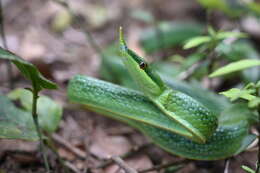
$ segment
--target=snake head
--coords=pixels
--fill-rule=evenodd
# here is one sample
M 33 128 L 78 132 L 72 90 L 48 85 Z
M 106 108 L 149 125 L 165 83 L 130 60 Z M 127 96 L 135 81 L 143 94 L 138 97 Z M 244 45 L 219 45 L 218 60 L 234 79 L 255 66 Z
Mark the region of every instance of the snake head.
M 189 96 L 178 91 L 176 91 L 166 86 L 159 76 L 149 65 L 143 58 L 139 56 L 127 47 L 123 35 L 122 28 L 120 28 L 120 49 L 123 56 L 121 57 L 126 67 L 142 92 L 167 116 L 171 118 L 191 133 L 186 137 L 199 143 L 205 143 L 208 138 L 212 136 L 216 129 L 218 124 L 217 116 L 213 114 L 204 106 L 200 103 Z
M 136 54 L 130 49 L 128 48 L 124 39 L 122 28 L 121 26 L 120 29 L 119 33 L 120 37 L 120 51 L 122 55 L 122 59 L 124 63 L 130 74 L 141 90 L 147 96 L 151 98 L 159 96 L 165 89 L 166 87 L 160 77 L 150 66 L 144 59 Z

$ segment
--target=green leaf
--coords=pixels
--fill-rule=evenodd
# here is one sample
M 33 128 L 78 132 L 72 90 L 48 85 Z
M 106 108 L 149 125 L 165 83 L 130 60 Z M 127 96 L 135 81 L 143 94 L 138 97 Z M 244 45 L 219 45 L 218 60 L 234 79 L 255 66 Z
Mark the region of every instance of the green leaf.
M 259 97 L 255 97 L 255 98 L 249 101 L 248 106 L 251 108 L 257 108 L 260 104 L 260 98 Z
M 11 52 L 4 49 L 0 47 L 0 59 L 10 60 L 10 61 L 16 65 L 16 66 L 24 76 L 26 78 L 31 81 L 34 88 L 39 91 L 44 88 L 47 89 L 57 89 L 57 85 L 44 77 L 42 75 L 34 65 L 24 60 L 20 57 L 16 55 Z
M 247 37 L 247 34 L 239 32 L 219 32 L 216 36 L 216 38 L 221 40 L 224 39 L 232 37 L 237 38 L 243 38 Z
M 235 62 L 231 63 L 225 66 L 220 68 L 214 72 L 209 75 L 210 78 L 215 77 L 220 76 L 234 72 L 238 71 L 252 67 L 256 66 L 260 66 L 260 60 L 250 59 L 244 59 L 246 60 L 242 60 Z
M 255 171 L 247 166 L 243 165 L 241 166 L 243 170 L 244 169 L 246 172 L 251 173 L 255 173 Z
M 206 36 L 198 36 L 200 37 L 196 37 L 189 39 L 191 40 L 188 40 L 184 46 L 184 49 L 189 49 L 195 47 L 196 47 L 202 44 L 210 41 L 211 40 L 210 37 Z
M 0 110 L 0 138 L 15 139 L 19 139 L 30 140 L 34 141 L 38 140 L 38 136 L 36 132 L 32 117 L 30 113 L 17 108 L 15 106 L 6 96 L 0 95 L 0 105 L 1 103 Z
M 230 98 L 231 101 L 234 101 L 238 99 L 238 98 L 242 98 L 246 100 L 250 101 L 256 98 L 257 97 L 251 94 L 253 92 L 250 90 L 242 89 L 242 90 L 237 88 L 233 88 L 229 90 L 224 92 L 220 92 L 220 94 L 224 95 L 229 98 Z
M 37 107 L 38 107 L 37 111 L 39 118 L 39 123 L 41 127 L 43 130 L 49 132 L 47 133 L 52 133 L 57 129 L 62 116 L 62 107 L 54 101 L 48 97 L 46 96 L 41 96 L 38 98 Z M 32 110 L 32 93 L 29 91 L 25 89 L 17 89 L 9 93 L 8 97 L 12 99 L 13 100 L 19 100 L 22 106 L 25 110 L 26 111 L 31 112 Z
M 260 59 L 260 56 L 258 52 L 251 42 L 248 40 L 242 39 L 244 40 L 239 40 L 231 44 L 228 44 L 224 42 L 221 42 L 215 50 L 216 50 L 217 54 L 218 54 L 222 57 L 232 62 L 244 59 Z M 260 68 L 254 67 L 252 68 L 247 69 L 243 71 L 242 72 L 242 77 L 246 83 L 251 82 L 256 82 L 259 78 L 260 80 Z

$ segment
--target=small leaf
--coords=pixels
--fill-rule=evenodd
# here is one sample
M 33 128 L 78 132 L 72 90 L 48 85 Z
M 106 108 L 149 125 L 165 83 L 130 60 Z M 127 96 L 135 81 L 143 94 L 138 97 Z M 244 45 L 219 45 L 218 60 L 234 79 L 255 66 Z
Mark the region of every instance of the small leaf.
M 259 97 L 255 97 L 255 98 L 249 101 L 248 106 L 251 108 L 257 108 L 260 104 L 260 98 Z
M 247 34 L 239 32 L 219 32 L 216 36 L 216 38 L 221 40 L 224 39 L 232 37 L 237 38 L 243 38 L 247 37 Z
M 39 118 L 39 123 L 42 129 L 50 133 L 54 132 L 57 128 L 61 119 L 62 115 L 62 107 L 54 101 L 48 97 L 46 96 L 41 96 L 38 98 L 37 107 L 37 111 Z M 30 91 L 23 89 L 17 89 L 8 94 L 8 97 L 12 99 L 13 100 L 18 100 L 20 101 L 22 106 L 25 110 L 26 111 L 31 112 L 32 110 L 32 94 Z
M 39 91 L 44 88 L 47 89 L 57 89 L 57 85 L 44 77 L 42 75 L 34 65 L 24 60 L 11 52 L 4 49 L 0 47 L 0 59 L 4 59 L 9 60 L 16 65 L 16 66 L 24 76 L 26 78 L 32 82 L 33 87 L 35 87 L 35 89 Z
M 34 141 L 38 140 L 38 136 L 36 132 L 35 127 L 33 123 L 32 117 L 30 113 L 17 108 L 15 106 L 6 96 L 0 95 L 0 105 L 1 103 L 0 110 L 0 138 L 13 139 L 19 139 L 30 140 Z
M 220 68 L 214 72 L 209 75 L 210 78 L 215 77 L 220 76 L 234 72 L 238 71 L 252 67 L 256 66 L 260 66 L 260 60 L 250 59 L 244 59 L 246 60 L 242 60 L 235 62 L 231 63 L 225 66 Z
M 189 49 L 195 47 L 196 47 L 202 44 L 210 41 L 210 37 L 206 36 L 198 36 L 200 37 L 195 37 L 187 41 L 185 45 L 184 44 L 184 49 Z
M 244 169 L 246 172 L 251 173 L 255 173 L 255 171 L 247 166 L 243 165 L 241 166 L 243 170 Z
M 250 94 L 252 93 L 251 90 L 247 90 L 243 89 L 242 90 L 235 88 L 233 88 L 229 90 L 224 92 L 220 92 L 220 94 L 224 95 L 229 98 L 230 98 L 231 101 L 234 101 L 238 99 L 238 98 L 242 98 L 246 100 L 250 101 L 256 98 L 256 96 Z

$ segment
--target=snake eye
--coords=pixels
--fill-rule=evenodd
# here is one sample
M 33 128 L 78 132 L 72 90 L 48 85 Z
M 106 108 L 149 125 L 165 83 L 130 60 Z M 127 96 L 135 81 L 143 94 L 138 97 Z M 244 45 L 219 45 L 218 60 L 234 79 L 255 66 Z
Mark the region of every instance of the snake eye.
M 147 63 L 143 62 L 142 61 L 139 65 L 139 66 L 141 69 L 145 69 L 147 67 Z

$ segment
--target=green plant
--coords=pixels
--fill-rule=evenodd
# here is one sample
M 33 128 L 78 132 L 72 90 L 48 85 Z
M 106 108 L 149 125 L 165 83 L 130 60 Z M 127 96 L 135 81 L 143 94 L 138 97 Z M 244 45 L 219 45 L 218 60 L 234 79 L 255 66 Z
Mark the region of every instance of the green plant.
M 1 103 L 7 105 L 2 107 L 1 108 L 2 115 L 2 120 L 0 116 L 0 133 L 3 133 L 0 137 L 5 138 L 17 138 L 31 140 L 40 140 L 40 149 L 43 155 L 45 167 L 47 172 L 49 172 L 49 167 L 47 159 L 44 151 L 43 136 L 41 128 L 39 124 L 39 120 L 38 113 L 43 112 L 38 110 L 38 99 L 41 104 L 39 107 L 44 108 L 50 108 L 50 105 L 47 105 L 52 101 L 44 96 L 39 99 L 39 92 L 43 89 L 57 89 L 57 85 L 43 77 L 34 65 L 24 60 L 11 52 L 4 49 L 0 47 L 0 59 L 8 60 L 15 64 L 25 78 L 31 81 L 31 88 L 26 88 L 33 94 L 29 95 L 27 91 L 21 90 L 15 91 L 9 95 L 14 99 L 17 98 L 21 98 L 23 107 L 28 110 L 26 111 L 17 108 L 5 97 L 1 95 Z M 59 112 L 56 113 L 57 121 L 59 121 L 61 114 L 61 107 L 57 106 L 52 107 Z M 47 126 L 45 122 L 45 131 L 52 132 L 56 127 L 57 123 L 53 126 Z M 31 124 L 27 111 L 31 110 L 31 115 L 34 125 Z M 18 116 L 17 112 L 21 114 L 21 116 L 19 115 L 20 122 L 14 119 Z M 10 113 L 11 117 L 8 117 L 7 113 Z M 27 100 L 31 98 L 31 101 Z M 6 125 L 5 122 L 9 122 Z M 18 126 L 22 124 L 22 127 Z M 35 131 L 37 135 L 35 137 Z M 42 122 L 44 119 L 42 117 Z M 44 127 L 44 122 L 42 124 Z
M 238 32 L 234 32 L 220 31 L 216 32 L 212 27 L 208 27 L 208 35 L 204 36 L 200 36 L 194 37 L 186 41 L 186 44 L 184 45 L 184 49 L 188 49 L 200 46 L 201 45 L 205 46 L 204 47 L 204 49 L 208 49 L 211 50 L 215 49 L 222 40 L 232 37 L 237 38 L 246 37 L 246 34 Z
M 256 113 L 255 117 L 251 117 L 252 119 L 256 119 L 255 122 L 259 123 L 260 121 L 260 81 L 256 82 L 258 83 L 250 83 L 241 89 L 236 88 L 232 88 L 226 91 L 220 93 L 227 97 L 232 101 L 243 100 L 247 102 L 248 108 L 250 108 L 253 113 L 256 112 Z M 210 75 L 210 77 L 213 77 L 220 76 L 239 71 L 252 67 L 256 66 L 260 66 L 260 60 L 240 60 L 242 61 L 235 62 L 227 65 L 217 70 Z M 255 171 L 250 168 L 246 166 L 242 166 L 243 169 L 248 172 L 253 173 L 251 172 L 259 173 L 260 169 L 260 150 L 259 152 L 260 147 L 260 143 L 258 140 L 258 159 L 256 165 L 256 169 Z M 259 125 L 256 126 L 256 127 L 258 131 L 258 135 L 260 131 Z
M 134 80 L 136 81 L 140 91 L 133 90 L 121 87 L 110 83 L 79 75 L 75 76 L 70 82 L 68 88 L 68 96 L 71 101 L 81 103 L 89 109 L 120 121 L 122 121 L 138 129 L 150 138 L 153 142 L 169 152 L 187 158 L 202 160 L 216 160 L 230 157 L 244 151 L 249 144 L 255 139 L 254 135 L 249 134 L 248 130 L 250 126 L 248 119 L 251 113 L 244 104 L 239 104 L 232 105 L 225 109 L 219 105 L 212 108 L 211 106 L 214 101 L 204 101 L 204 105 L 201 104 L 205 93 L 201 93 L 199 98 L 200 102 L 181 92 L 168 88 L 166 84 L 160 78 L 150 65 L 132 51 L 128 49 L 121 34 L 120 41 L 120 46 L 124 57 L 121 57 Z M 221 113 L 215 114 L 215 110 L 222 110 Z M 217 120 L 219 123 L 216 129 Z M 188 92 L 193 93 L 193 91 Z
M 244 59 L 246 60 L 242 60 L 231 63 L 221 68 L 220 68 L 211 74 L 210 73 L 210 77 L 214 77 L 221 76 L 227 74 L 233 73 L 234 72 L 241 71 L 241 70 L 256 66 L 260 66 L 260 60 L 254 59 Z
M 190 76 L 188 76 L 189 78 L 192 74 L 193 76 L 195 75 L 191 73 L 200 69 L 200 68 L 204 69 L 203 76 L 210 74 L 214 69 L 215 66 L 219 64 L 219 59 L 224 59 L 228 60 L 229 56 L 225 55 L 224 51 L 226 50 L 225 49 L 230 48 L 230 50 L 225 51 L 229 52 L 225 54 L 231 54 L 236 51 L 232 51 L 231 48 L 233 48 L 229 45 L 232 43 L 226 44 L 225 42 L 229 39 L 236 39 L 243 38 L 247 37 L 247 35 L 243 33 L 238 32 L 220 31 L 215 31 L 210 25 L 208 28 L 208 34 L 204 36 L 200 36 L 194 37 L 186 41 L 185 45 L 184 45 L 183 49 L 197 48 L 196 52 L 202 54 L 202 57 L 199 59 L 197 59 L 196 65 L 193 69 L 192 72 L 189 72 Z

